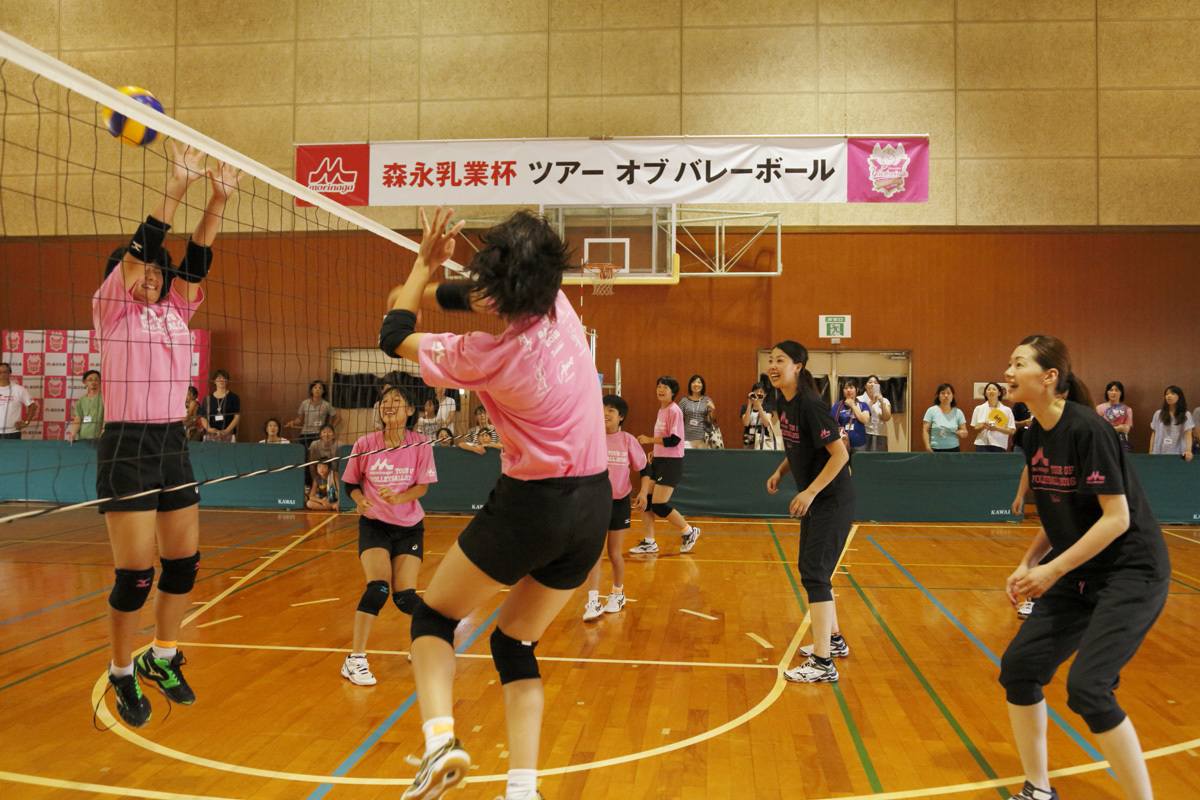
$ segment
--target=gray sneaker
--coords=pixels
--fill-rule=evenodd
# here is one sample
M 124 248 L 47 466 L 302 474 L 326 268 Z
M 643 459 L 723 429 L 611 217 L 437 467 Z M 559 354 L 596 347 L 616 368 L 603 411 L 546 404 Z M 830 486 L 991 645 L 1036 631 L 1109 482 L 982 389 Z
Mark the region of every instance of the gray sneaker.
M 687 553 L 692 550 L 701 532 L 698 528 L 693 526 L 689 528 L 688 532 L 683 533 L 680 550 L 681 553 Z
M 791 682 L 802 682 L 806 683 L 817 682 L 837 682 L 839 678 L 837 670 L 832 664 L 825 666 L 817 662 L 814 657 L 809 656 L 802 664 L 784 673 L 785 679 Z
M 629 550 L 630 553 L 637 554 L 650 554 L 657 553 L 659 549 L 656 541 L 648 540 L 643 539 L 635 546 Z

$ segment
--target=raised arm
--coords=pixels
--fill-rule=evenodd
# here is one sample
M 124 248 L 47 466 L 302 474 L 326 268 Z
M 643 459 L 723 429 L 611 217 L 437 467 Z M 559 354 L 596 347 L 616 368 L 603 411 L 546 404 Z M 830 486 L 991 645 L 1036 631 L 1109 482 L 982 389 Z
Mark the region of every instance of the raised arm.
M 429 223 L 423 207 L 420 211 L 423 235 L 417 258 L 407 281 L 391 290 L 387 299 L 387 314 L 380 333 L 380 349 L 417 362 L 421 335 L 415 333 L 416 315 L 433 272 L 452 256 L 455 248 L 455 238 L 466 222 L 461 221 L 447 231 L 446 226 L 454 210 L 437 207 L 433 224 Z
M 206 170 L 213 190 L 203 216 L 192 234 L 187 255 L 180 265 L 180 273 L 186 283 L 183 293 L 188 302 L 195 302 L 200 293 L 200 282 L 206 277 L 211 261 L 210 247 L 218 234 L 228 200 L 236 192 L 242 173 L 228 164 L 219 163 L 217 171 L 210 168 Z

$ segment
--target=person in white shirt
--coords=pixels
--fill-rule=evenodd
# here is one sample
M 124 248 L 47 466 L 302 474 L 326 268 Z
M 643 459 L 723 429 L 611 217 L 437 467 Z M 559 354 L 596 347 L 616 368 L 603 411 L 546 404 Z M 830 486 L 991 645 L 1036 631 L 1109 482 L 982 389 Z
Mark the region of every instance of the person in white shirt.
M 32 399 L 27 390 L 21 385 L 11 381 L 11 366 L 7 363 L 0 363 L 0 439 L 20 439 L 22 430 L 35 420 L 39 407 L 38 403 Z
M 976 407 L 972 415 L 971 425 L 978 433 L 974 443 L 976 452 L 1006 452 L 1010 438 L 1016 431 L 1012 410 L 1000 403 L 1002 391 L 997 383 L 989 382 L 985 389 L 985 402 Z
M 890 401 L 882 395 L 880 380 L 877 375 L 870 375 L 865 382 L 864 393 L 857 399 L 868 404 L 869 408 L 870 420 L 866 425 L 867 438 L 863 450 L 870 452 L 888 452 L 888 440 L 886 424 L 891 418 L 892 412 Z

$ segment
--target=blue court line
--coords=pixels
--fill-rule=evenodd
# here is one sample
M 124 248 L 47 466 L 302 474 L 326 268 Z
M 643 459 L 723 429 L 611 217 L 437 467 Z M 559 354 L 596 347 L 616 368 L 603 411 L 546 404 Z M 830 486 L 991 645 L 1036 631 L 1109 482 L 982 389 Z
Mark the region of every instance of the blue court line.
M 873 545 L 951 621 L 981 652 L 999 668 L 1001 660 L 948 609 L 898 561 L 870 536 L 864 538 Z M 1047 703 L 1047 716 L 1095 761 L 1104 761 L 1104 756 L 1097 750 Z
M 6 625 L 66 605 L 91 597 L 111 591 L 111 586 L 67 600 L 0 622 L 0 626 Z M 304 526 L 308 523 L 303 523 L 263 536 L 254 538 L 209 554 L 207 558 L 244 546 L 250 543 L 282 534 Z
M 330 775 L 338 777 L 345 776 L 366 754 L 369 749 L 392 727 L 417 700 L 417 694 L 414 690 L 402 704 L 389 715 Z M 476 628 L 476 629 L 454 652 L 462 653 L 481 636 L 483 632 L 489 628 L 499 613 L 500 606 Z M 309 795 L 307 800 L 319 800 L 334 788 L 335 784 L 322 784 Z

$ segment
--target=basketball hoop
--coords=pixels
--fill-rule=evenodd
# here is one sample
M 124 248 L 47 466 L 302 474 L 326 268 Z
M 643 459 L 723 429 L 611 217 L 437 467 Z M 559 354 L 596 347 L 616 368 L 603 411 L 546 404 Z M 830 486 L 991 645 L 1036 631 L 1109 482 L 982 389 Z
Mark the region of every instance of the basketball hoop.
M 589 263 L 582 266 L 583 271 L 591 276 L 593 287 L 593 296 L 614 295 L 615 275 L 616 271 L 620 269 L 617 265 L 609 263 Z

